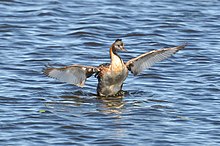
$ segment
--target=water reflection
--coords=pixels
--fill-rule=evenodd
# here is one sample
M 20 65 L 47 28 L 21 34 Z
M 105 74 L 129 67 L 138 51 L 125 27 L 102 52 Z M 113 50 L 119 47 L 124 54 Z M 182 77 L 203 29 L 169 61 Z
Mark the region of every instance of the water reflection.
M 121 113 L 123 108 L 125 104 L 124 100 L 123 99 L 124 96 L 119 96 L 115 97 L 98 97 L 98 98 L 101 103 L 101 105 L 100 105 L 103 110 L 102 111 L 102 112 L 109 113 L 114 113 L 119 114 Z
M 120 114 L 125 104 L 125 101 L 123 100 L 124 96 L 106 97 L 100 97 L 92 93 L 86 93 L 81 91 L 77 91 L 71 94 L 69 93 L 64 93 L 67 95 L 62 95 L 52 99 L 54 101 L 50 101 L 46 103 L 46 107 L 47 107 L 54 110 L 60 111 L 60 109 L 65 109 L 69 111 L 71 111 L 70 107 L 71 108 L 79 108 L 77 109 L 84 113 L 88 113 L 89 111 L 87 110 L 91 108 L 95 109 L 92 107 L 95 106 L 96 112 L 107 113 L 113 113 Z M 93 112 L 95 111 L 90 111 Z
M 72 93 L 63 93 L 64 95 L 59 96 L 55 98 L 50 98 L 53 100 L 46 103 L 46 106 L 53 109 L 54 110 L 58 111 L 63 110 L 71 112 L 71 111 L 76 109 L 82 113 L 90 113 L 96 112 L 108 114 L 114 113 L 118 115 L 122 114 L 123 110 L 126 111 L 125 106 L 129 107 L 138 108 L 143 108 L 157 110 L 166 110 L 171 109 L 172 103 L 167 100 L 161 98 L 151 94 L 139 91 L 138 92 L 128 91 L 126 93 L 124 96 L 104 97 L 97 96 L 96 94 L 91 93 L 87 93 L 80 90 L 79 90 Z M 143 95 L 148 97 L 143 99 Z

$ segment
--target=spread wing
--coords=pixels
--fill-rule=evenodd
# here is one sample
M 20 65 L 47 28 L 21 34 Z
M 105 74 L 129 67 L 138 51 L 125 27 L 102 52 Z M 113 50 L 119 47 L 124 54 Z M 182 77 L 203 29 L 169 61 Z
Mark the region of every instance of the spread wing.
M 145 69 L 149 68 L 156 63 L 161 61 L 171 56 L 181 49 L 185 48 L 186 45 L 187 44 L 179 46 L 170 48 L 165 48 L 158 50 L 154 50 L 150 52 L 148 52 L 130 60 L 126 63 L 127 68 L 135 75 L 139 74 L 139 73 Z
M 84 84 L 87 78 L 89 78 L 93 74 L 97 72 L 98 72 L 98 68 L 89 66 L 71 65 L 73 66 L 66 66 L 61 68 L 45 67 L 47 68 L 43 69 L 43 73 L 49 77 L 57 79 L 62 82 L 67 82 L 65 83 L 73 84 L 77 86 L 83 87 Z

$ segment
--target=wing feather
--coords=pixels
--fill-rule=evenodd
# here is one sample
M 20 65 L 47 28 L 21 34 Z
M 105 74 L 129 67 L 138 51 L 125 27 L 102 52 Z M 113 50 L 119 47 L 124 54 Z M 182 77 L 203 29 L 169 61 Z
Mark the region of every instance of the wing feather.
M 98 72 L 98 68 L 89 66 L 71 65 L 73 66 L 67 66 L 60 68 L 46 67 L 43 71 L 43 73 L 49 77 L 57 79 L 62 82 L 67 82 L 65 83 L 73 84 L 77 86 L 83 87 L 84 84 L 87 78 L 88 78 L 93 74 L 97 72 Z
M 127 68 L 135 75 L 139 74 L 139 73 L 145 69 L 149 68 L 156 63 L 161 61 L 171 56 L 181 49 L 185 48 L 186 45 L 182 45 L 180 46 L 169 48 L 165 48 L 158 50 L 154 50 L 150 52 L 148 52 L 130 60 L 126 63 Z

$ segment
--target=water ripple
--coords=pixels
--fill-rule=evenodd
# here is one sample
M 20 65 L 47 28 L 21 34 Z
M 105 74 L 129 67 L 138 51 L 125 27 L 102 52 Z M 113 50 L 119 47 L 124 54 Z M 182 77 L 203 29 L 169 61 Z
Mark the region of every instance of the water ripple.
M 2 0 L 0 5 L 1 11 L 0 18 L 0 45 L 1 49 L 0 68 L 1 72 L 0 103 L 0 128 L 1 132 L 0 145 L 138 145 L 208 145 L 219 145 L 219 119 L 220 89 L 219 78 L 220 64 L 219 42 L 220 14 L 219 9 L 220 5 L 217 0 L 209 1 L 175 1 L 171 0 L 159 1 L 105 1 L 86 0 L 82 1 L 60 1 L 54 0 L 40 1 Z M 119 54 L 126 61 L 143 53 L 153 50 L 188 43 L 187 47 L 176 54 L 172 58 L 155 65 L 150 69 L 135 77 L 130 74 L 124 84 L 125 96 L 116 98 L 100 98 L 96 96 L 97 81 L 95 77 L 89 78 L 86 85 L 83 89 L 47 78 L 42 73 L 42 68 L 47 64 L 58 66 L 76 64 L 92 65 L 96 66 L 109 61 L 108 48 L 116 38 L 122 38 L 128 52 Z

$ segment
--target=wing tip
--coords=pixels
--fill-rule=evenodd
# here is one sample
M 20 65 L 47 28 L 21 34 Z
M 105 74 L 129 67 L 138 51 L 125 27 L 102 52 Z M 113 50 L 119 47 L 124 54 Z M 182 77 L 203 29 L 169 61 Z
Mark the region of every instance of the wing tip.
M 43 69 L 42 68 L 42 73 L 47 76 L 49 76 L 50 71 L 54 68 L 52 68 L 48 65 L 45 65 Z
M 176 48 L 178 51 L 185 48 L 187 45 L 188 47 L 188 43 L 186 42 L 181 45 L 176 47 Z

